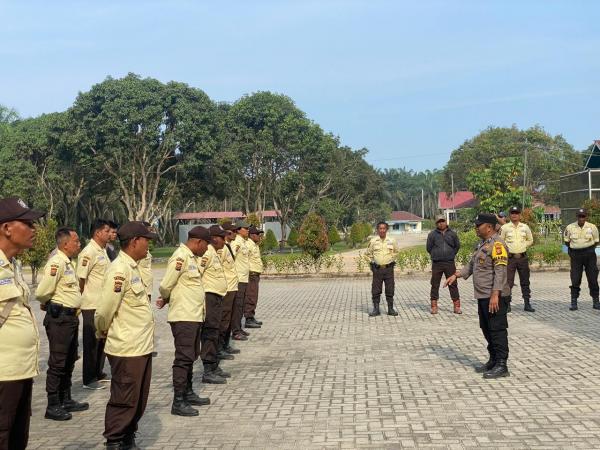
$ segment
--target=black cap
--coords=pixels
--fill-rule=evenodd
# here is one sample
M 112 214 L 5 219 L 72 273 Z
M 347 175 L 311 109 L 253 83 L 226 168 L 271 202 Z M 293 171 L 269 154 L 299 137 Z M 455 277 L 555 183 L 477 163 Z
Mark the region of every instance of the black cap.
M 264 233 L 264 231 L 255 227 L 256 226 L 252 225 L 249 228 L 249 233 L 252 234 L 256 234 L 256 235 Z
M 224 238 L 227 235 L 225 230 L 222 226 L 218 225 L 214 225 L 209 228 L 209 232 L 211 237 L 215 236 Z
M 237 228 L 232 223 L 228 222 L 221 225 L 224 230 L 229 231 L 236 231 Z
M 138 237 L 143 237 L 154 240 L 158 238 L 157 234 L 150 231 L 142 222 L 136 221 L 131 221 L 126 223 L 119 228 L 117 232 L 120 241 L 124 241 Z
M 250 224 L 244 220 L 239 220 L 235 223 L 234 227 L 235 225 L 236 230 L 242 228 L 250 228 Z
M 506 216 L 505 212 L 503 211 L 499 211 L 501 212 L 498 212 L 497 216 L 503 218 L 507 217 Z
M 521 213 L 521 209 L 517 206 L 514 206 L 510 208 L 510 212 L 511 214 L 514 213 Z
M 494 214 L 482 213 L 477 216 L 478 217 L 474 220 L 475 225 L 480 225 L 486 223 L 493 225 L 496 225 L 498 222 L 496 217 Z
M 196 226 L 188 231 L 188 239 L 190 238 L 194 238 L 204 240 L 208 242 L 210 239 L 210 234 L 208 229 L 202 226 Z
M 30 221 L 38 220 L 46 214 L 45 212 L 37 211 L 30 208 L 28 206 L 23 200 L 17 197 L 8 197 L 0 200 L 0 223 L 10 222 L 15 220 Z
M 587 210 L 583 208 L 581 208 L 577 210 L 576 216 L 579 217 L 587 217 Z

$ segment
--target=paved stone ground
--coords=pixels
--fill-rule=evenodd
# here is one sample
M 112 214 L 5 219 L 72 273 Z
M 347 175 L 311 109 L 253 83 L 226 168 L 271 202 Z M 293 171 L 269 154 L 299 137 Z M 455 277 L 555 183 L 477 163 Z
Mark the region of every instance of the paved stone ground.
M 478 326 L 470 281 L 461 285 L 465 315 L 453 316 L 447 292 L 443 294 L 439 316 L 428 314 L 428 280 L 425 275 L 398 277 L 396 298 L 400 316 L 368 318 L 370 280 L 365 278 L 263 280 L 257 316 L 266 322 L 262 330 L 252 330 L 251 340 L 238 344 L 243 353 L 224 366 L 234 374 L 227 386 L 203 386 L 201 391 L 213 400 L 196 419 L 170 416 L 172 340 L 164 311 L 157 313 L 157 343 L 159 355 L 154 361 L 154 373 L 148 409 L 141 423 L 139 443 L 147 449 L 237 448 L 452 448 L 600 448 L 600 326 L 600 312 L 591 310 L 591 302 L 586 295 L 578 312 L 568 312 L 568 273 L 534 273 L 533 284 L 535 315 L 522 312 L 518 295 L 510 318 L 511 378 L 486 382 L 472 370 L 474 364 L 487 358 Z M 72 421 L 60 424 L 42 419 L 45 405 L 44 374 L 36 379 L 30 448 L 49 449 L 101 448 L 104 410 L 109 391 L 91 392 L 82 390 L 80 361 L 76 367 L 74 397 L 91 402 L 91 410 L 75 414 Z

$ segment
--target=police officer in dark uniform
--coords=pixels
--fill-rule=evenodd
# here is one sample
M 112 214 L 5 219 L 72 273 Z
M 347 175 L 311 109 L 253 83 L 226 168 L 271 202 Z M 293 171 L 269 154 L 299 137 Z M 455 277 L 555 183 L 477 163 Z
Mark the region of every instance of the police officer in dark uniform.
M 479 214 L 475 221 L 476 232 L 481 239 L 468 265 L 446 280 L 446 286 L 454 282 L 459 277 L 466 279 L 473 274 L 474 294 L 478 301 L 478 310 L 480 326 L 488 345 L 489 359 L 487 363 L 475 369 L 479 373 L 483 373 L 483 378 L 495 378 L 509 376 L 507 361 L 509 353 L 507 313 L 510 291 L 507 276 L 508 253 L 505 245 L 496 232 L 497 218 L 492 214 Z

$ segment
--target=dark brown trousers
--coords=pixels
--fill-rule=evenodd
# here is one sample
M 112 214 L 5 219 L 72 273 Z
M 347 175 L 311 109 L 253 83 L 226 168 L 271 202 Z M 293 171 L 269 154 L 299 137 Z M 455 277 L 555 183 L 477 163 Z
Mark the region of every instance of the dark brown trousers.
M 0 450 L 21 450 L 26 448 L 28 443 L 30 421 L 31 413 L 32 391 L 33 378 L 14 381 L 0 381 Z
M 83 326 L 82 332 L 83 344 L 83 384 L 86 385 L 98 380 L 103 372 L 105 361 L 105 356 L 104 351 L 105 339 L 96 339 L 94 319 L 95 309 L 90 310 L 82 310 Z
M 122 440 L 134 434 L 138 428 L 138 423 L 144 413 L 147 403 L 151 380 L 152 366 L 152 358 L 149 354 L 143 356 L 123 357 L 107 355 L 110 364 L 112 377 L 111 383 L 110 398 L 106 408 L 104 437 L 110 442 Z
M 230 291 L 223 297 L 222 304 L 222 316 L 220 328 L 219 348 L 228 346 L 231 333 L 232 316 L 235 296 L 237 291 Z
M 183 394 L 186 390 L 187 385 L 191 382 L 193 374 L 193 365 L 200 355 L 201 334 L 202 326 L 202 322 L 179 321 L 170 323 L 171 328 L 174 339 L 175 351 L 175 356 L 172 369 L 174 392 L 177 394 Z
M 439 289 L 441 281 L 443 275 L 445 275 L 446 279 L 455 274 L 456 270 L 455 261 L 439 261 L 432 263 L 431 288 L 430 299 L 435 300 L 439 300 Z M 449 286 L 450 295 L 452 300 L 458 300 L 460 297 L 457 283 L 455 282 Z
M 242 328 L 242 320 L 244 308 L 244 301 L 248 283 L 240 282 L 238 284 L 238 290 L 235 295 L 232 314 L 231 325 L 232 334 L 236 334 L 241 332 Z
M 203 363 L 208 364 L 218 363 L 217 355 L 217 351 L 221 321 L 222 311 L 222 297 L 214 293 L 206 292 L 205 297 L 205 304 L 206 314 L 205 321 L 202 328 L 201 339 L 202 343 L 201 352 L 201 356 Z
M 388 303 L 393 303 L 394 291 L 395 291 L 394 266 L 387 266 L 389 267 L 373 268 L 372 273 L 373 273 L 372 284 L 372 299 L 374 304 L 379 304 L 383 289 L 383 285 L 385 282 L 385 295 Z
M 511 296 L 512 294 L 512 289 L 515 283 L 515 276 L 518 272 L 522 296 L 525 301 L 531 299 L 530 280 L 530 270 L 528 257 L 525 255 L 519 258 L 509 256 L 507 267 L 507 280 L 511 289 Z
M 47 375 L 46 382 L 46 390 L 48 394 L 54 394 L 71 388 L 71 378 L 75 363 L 78 357 L 78 338 L 79 320 L 77 316 L 61 314 L 55 318 L 47 312 L 43 322 L 48 337 L 49 345 L 49 354 Z
M 246 319 L 255 317 L 255 311 L 257 306 L 259 291 L 260 274 L 256 273 L 251 273 L 249 276 L 249 280 L 245 295 L 244 306 L 244 316 Z

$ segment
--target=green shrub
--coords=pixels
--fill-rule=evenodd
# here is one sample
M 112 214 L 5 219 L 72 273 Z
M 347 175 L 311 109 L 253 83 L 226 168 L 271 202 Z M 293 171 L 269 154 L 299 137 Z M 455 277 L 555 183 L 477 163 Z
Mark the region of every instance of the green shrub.
M 298 240 L 299 234 L 297 229 L 293 228 L 294 229 L 291 229 L 288 237 L 287 238 L 287 242 L 288 246 L 293 247 L 297 247 L 298 245 Z
M 328 250 L 329 244 L 325 223 L 322 217 L 315 213 L 309 213 L 305 218 L 300 229 L 298 241 L 298 245 L 306 253 L 316 260 L 324 253 Z
M 35 224 L 36 233 L 33 247 L 24 252 L 19 258 L 24 265 L 30 266 L 32 274 L 32 284 L 37 284 L 37 276 L 39 269 L 43 267 L 46 262 L 51 251 L 56 248 L 55 234 L 57 229 L 57 222 L 50 218 L 45 224 Z
M 329 230 L 328 235 L 329 242 L 331 246 L 332 246 L 341 241 L 341 238 L 337 229 L 335 226 L 331 226 Z
M 279 244 L 274 233 L 270 228 L 266 233 L 265 238 L 262 240 L 261 245 L 261 250 L 264 252 L 269 252 L 277 248 L 278 248 Z

